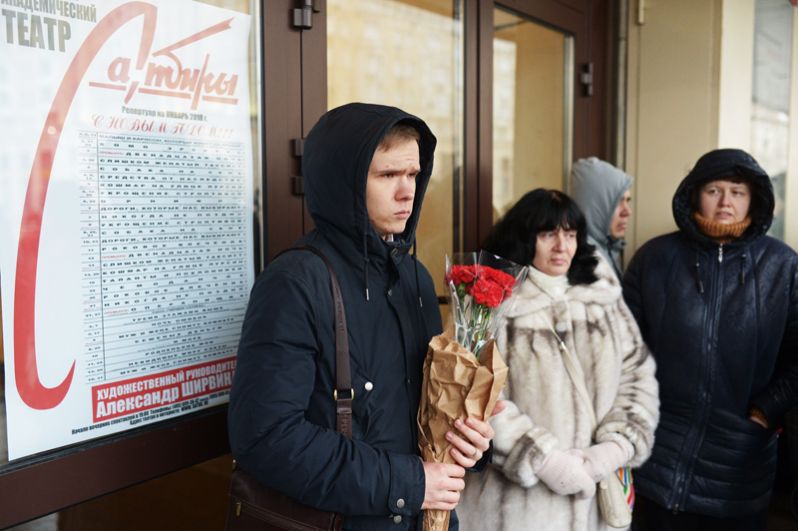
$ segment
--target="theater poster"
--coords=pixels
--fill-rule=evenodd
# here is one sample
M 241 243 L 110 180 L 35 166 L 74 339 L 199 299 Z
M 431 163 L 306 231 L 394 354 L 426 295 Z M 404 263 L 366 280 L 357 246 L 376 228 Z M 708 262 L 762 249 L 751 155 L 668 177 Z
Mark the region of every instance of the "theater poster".
M 49 0 L 0 0 L 0 105 L 2 186 L 0 193 L 0 273 L 9 459 L 17 458 L 141 426 L 226 402 L 232 381 L 238 337 L 253 276 L 253 147 L 250 118 L 249 15 L 187 0 L 107 1 L 90 3 Z

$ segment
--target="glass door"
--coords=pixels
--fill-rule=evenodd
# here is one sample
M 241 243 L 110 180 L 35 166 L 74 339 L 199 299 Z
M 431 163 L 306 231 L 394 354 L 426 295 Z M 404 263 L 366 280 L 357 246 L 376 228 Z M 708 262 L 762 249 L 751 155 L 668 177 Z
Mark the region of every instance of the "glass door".
M 425 120 L 437 138 L 434 171 L 427 191 L 417 236 L 419 243 L 419 257 L 431 272 L 439 294 L 443 294 L 444 255 L 458 249 L 460 234 L 463 152 L 463 106 L 464 84 L 462 0 L 373 0 L 366 2 L 353 2 L 349 0 L 327 0 L 327 105 L 329 109 L 351 102 L 377 103 L 398 107 Z
M 420 257 L 431 271 L 440 295 L 444 256 L 447 252 L 478 249 L 496 219 L 518 196 L 535 187 L 563 188 L 572 158 L 594 155 L 609 159 L 607 72 L 611 12 L 609 0 L 502 0 L 499 5 L 490 0 L 328 0 L 320 2 L 280 0 L 308 13 L 309 23 L 284 35 L 267 24 L 266 38 L 275 52 L 264 51 L 273 72 L 265 75 L 266 141 L 267 218 L 270 222 L 267 257 L 273 255 L 311 227 L 306 211 L 302 210 L 292 175 L 301 170 L 294 146 L 326 110 L 354 101 L 393 105 L 424 118 L 438 138 L 434 173 L 426 196 L 418 233 Z
M 492 201 L 494 221 L 504 214 L 523 194 L 537 187 L 565 189 L 572 156 L 574 41 L 573 37 L 503 7 L 496 7 L 494 11 L 493 36 L 493 164 Z

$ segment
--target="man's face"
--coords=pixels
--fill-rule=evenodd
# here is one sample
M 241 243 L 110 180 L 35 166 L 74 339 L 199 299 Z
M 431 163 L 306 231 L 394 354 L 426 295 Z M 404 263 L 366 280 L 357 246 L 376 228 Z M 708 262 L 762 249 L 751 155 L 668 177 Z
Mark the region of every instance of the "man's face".
M 420 164 L 418 143 L 413 139 L 398 142 L 388 149 L 378 149 L 374 154 L 368 172 L 366 194 L 368 217 L 378 234 L 384 239 L 389 235 L 402 233 L 412 212 L 417 176 L 420 171 Z
M 614 212 L 610 224 L 610 236 L 617 240 L 623 239 L 626 231 L 629 219 L 632 213 L 631 202 L 632 200 L 631 193 L 628 189 L 623 195 Z

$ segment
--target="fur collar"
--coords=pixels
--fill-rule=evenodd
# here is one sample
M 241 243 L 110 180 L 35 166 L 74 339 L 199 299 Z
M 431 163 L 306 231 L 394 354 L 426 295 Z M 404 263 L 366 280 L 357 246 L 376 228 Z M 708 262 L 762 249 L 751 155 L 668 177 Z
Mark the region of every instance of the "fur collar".
M 599 262 L 595 270 L 598 280 L 588 285 L 582 284 L 568 286 L 562 298 L 568 301 L 580 302 L 584 304 L 592 304 L 609 305 L 614 303 L 621 297 L 622 293 L 620 282 L 611 267 L 601 255 L 596 253 Z M 505 315 L 510 318 L 514 318 L 536 312 L 543 308 L 550 306 L 552 299 L 538 283 L 533 275 L 527 274 L 526 278 L 515 297 L 509 300 L 511 307 Z

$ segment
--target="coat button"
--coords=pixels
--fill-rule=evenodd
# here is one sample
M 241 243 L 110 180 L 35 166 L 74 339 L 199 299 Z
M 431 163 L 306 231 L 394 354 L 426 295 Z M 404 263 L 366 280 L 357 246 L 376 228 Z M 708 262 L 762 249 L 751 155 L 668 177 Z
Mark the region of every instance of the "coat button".
M 563 333 L 567 331 L 567 324 L 564 322 L 558 322 L 555 326 L 556 331 L 560 333 Z
M 405 504 L 405 500 L 401 498 L 399 498 L 396 503 L 397 508 L 401 509 L 404 508 Z
M 388 289 L 387 292 L 387 294 L 389 297 L 392 296 L 392 289 Z
M 393 519 L 394 524 L 400 524 L 402 521 L 402 516 L 400 515 L 394 515 L 392 519 Z
M 374 386 L 372 382 L 371 381 L 367 381 L 364 385 L 365 390 L 368 391 L 372 391 Z

